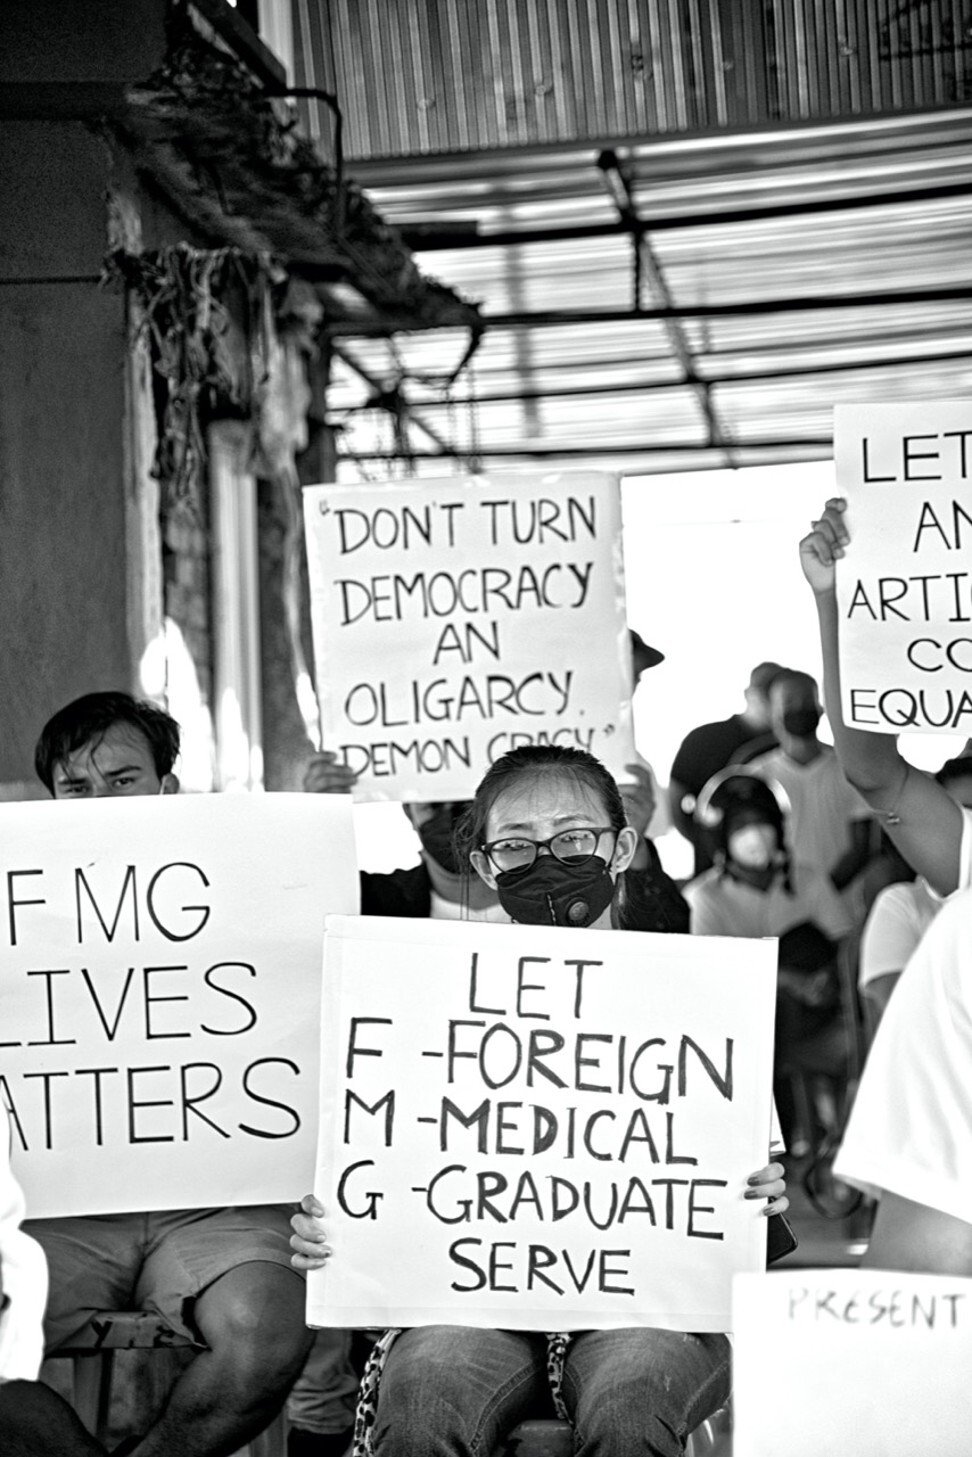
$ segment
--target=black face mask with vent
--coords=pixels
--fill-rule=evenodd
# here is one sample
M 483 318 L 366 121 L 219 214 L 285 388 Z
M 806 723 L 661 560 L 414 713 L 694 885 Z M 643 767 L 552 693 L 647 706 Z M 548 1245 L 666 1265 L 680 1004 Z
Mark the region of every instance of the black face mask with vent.
M 816 730 L 821 718 L 821 712 L 813 707 L 795 707 L 785 711 L 782 715 L 782 726 L 787 733 L 795 737 L 810 737 Z
M 570 927 L 585 927 L 593 923 L 611 903 L 615 887 L 606 862 L 597 855 L 580 866 L 559 861 L 552 855 L 538 857 L 532 865 L 498 873 L 496 877 L 497 894 L 502 907 L 518 924 L 551 924 Z

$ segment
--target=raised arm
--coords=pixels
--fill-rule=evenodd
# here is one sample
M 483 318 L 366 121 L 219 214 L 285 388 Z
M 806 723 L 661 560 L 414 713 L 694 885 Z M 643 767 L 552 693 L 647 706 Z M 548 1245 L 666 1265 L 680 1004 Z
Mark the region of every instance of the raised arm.
M 800 542 L 800 558 L 804 574 L 813 591 L 818 618 L 824 671 L 823 678 L 824 699 L 840 763 L 848 780 L 883 819 L 889 834 L 909 863 L 941 893 L 951 893 L 959 884 L 963 816 L 960 808 L 934 779 L 910 766 L 899 752 L 896 736 L 850 728 L 842 721 L 838 645 L 838 619 L 835 580 L 835 560 L 844 556 L 849 534 L 844 518 L 846 502 L 841 498 L 831 498 L 810 533 Z
M 966 1276 L 972 1276 L 972 1224 L 941 1211 L 885 1191 L 879 1202 L 869 1246 L 861 1262 L 862 1268 L 870 1268 Z

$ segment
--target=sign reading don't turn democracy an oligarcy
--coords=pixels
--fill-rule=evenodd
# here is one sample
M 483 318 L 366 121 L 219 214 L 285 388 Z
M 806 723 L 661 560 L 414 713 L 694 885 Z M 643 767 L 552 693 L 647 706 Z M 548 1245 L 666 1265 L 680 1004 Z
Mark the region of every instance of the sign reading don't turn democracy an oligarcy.
M 360 776 L 354 793 L 361 799 L 443 800 L 468 798 L 489 764 L 510 749 L 529 744 L 562 744 L 592 752 L 617 774 L 632 757 L 630 656 L 624 604 L 619 487 L 616 477 L 590 472 L 462 478 L 375 486 L 312 486 L 304 494 L 317 686 L 322 716 L 323 744 Z

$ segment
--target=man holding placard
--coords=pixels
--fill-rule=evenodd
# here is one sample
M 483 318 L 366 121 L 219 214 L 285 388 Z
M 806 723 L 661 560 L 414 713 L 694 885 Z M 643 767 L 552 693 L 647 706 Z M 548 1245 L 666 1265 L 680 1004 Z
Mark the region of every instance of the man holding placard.
M 265 1427 L 281 1405 L 304 1360 L 311 1338 L 303 1323 L 303 1283 L 289 1267 L 286 1213 L 269 1204 L 254 1208 L 195 1208 L 144 1214 L 82 1215 L 34 1220 L 30 1228 L 47 1255 L 51 1276 L 46 1328 L 48 1352 L 67 1342 L 95 1312 L 137 1305 L 156 1311 L 172 1329 L 198 1347 L 200 1352 L 177 1379 L 163 1411 L 149 1432 L 123 1446 L 140 1457 L 203 1457 L 236 1449 Z M 179 726 L 164 710 L 123 693 L 94 693 L 68 704 L 47 723 L 37 744 L 36 763 L 39 775 L 55 800 L 120 798 L 176 794 L 179 786 L 173 768 L 179 749 Z M 187 1003 L 187 996 L 145 994 L 146 1029 L 162 1003 Z M 18 909 L 41 903 L 37 890 L 17 894 Z M 161 1026 L 153 1031 L 156 1038 L 189 1035 Z M 128 982 L 113 1024 L 117 1033 L 127 993 Z M 165 933 L 173 940 L 185 940 L 182 928 Z M 157 972 L 181 970 L 173 966 L 146 969 Z M 142 1101 L 140 1109 L 165 1106 Z M 157 1145 L 172 1137 L 152 1135 Z M 113 933 L 122 914 L 119 902 Z

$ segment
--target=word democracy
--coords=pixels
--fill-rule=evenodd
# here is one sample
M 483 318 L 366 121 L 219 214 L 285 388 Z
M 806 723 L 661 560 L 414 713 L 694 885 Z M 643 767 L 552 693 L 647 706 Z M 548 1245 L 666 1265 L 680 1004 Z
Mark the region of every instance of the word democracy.
M 538 609 L 580 609 L 588 598 L 594 561 L 580 562 L 555 562 L 539 570 L 525 564 L 515 571 L 493 566 L 466 569 L 455 575 L 443 569 L 429 574 L 421 570 L 411 577 L 395 574 L 371 576 L 365 580 L 335 579 L 334 586 L 340 595 L 341 611 L 339 626 L 346 627 L 369 616 L 376 622 L 450 617 L 457 613 L 478 614 L 516 613 L 530 607 Z

